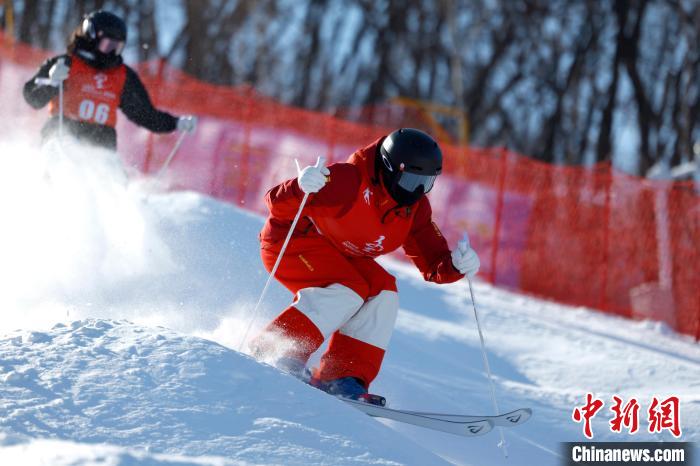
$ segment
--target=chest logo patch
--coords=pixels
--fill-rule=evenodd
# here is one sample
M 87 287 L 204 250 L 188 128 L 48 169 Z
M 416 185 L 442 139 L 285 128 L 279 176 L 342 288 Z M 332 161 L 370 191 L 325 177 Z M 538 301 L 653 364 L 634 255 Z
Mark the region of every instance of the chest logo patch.
M 370 198 L 373 193 L 372 192 L 369 188 L 369 187 L 365 189 L 363 193 L 364 199 L 368 206 L 369 204 L 370 206 Z
M 96 89 L 100 90 L 103 89 L 105 84 L 108 79 L 107 75 L 106 75 L 102 73 L 99 73 L 94 76 L 95 85 Z
M 363 249 L 364 252 L 369 253 L 373 253 L 380 252 L 384 250 L 383 241 L 385 240 L 385 236 L 381 235 L 378 239 L 372 242 L 366 243 Z

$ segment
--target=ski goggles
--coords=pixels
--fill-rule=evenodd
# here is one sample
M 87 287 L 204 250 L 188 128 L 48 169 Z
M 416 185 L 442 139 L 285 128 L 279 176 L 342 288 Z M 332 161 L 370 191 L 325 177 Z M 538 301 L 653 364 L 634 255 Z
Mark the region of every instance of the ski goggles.
M 116 55 L 121 55 L 125 45 L 125 42 L 120 40 L 114 39 L 107 37 L 102 37 L 98 43 L 97 48 L 100 52 L 104 54 L 108 54 L 113 52 Z
M 419 187 L 423 186 L 423 193 L 428 193 L 432 188 L 437 175 L 422 175 L 410 172 L 402 171 L 397 182 L 398 186 L 409 192 L 415 192 Z

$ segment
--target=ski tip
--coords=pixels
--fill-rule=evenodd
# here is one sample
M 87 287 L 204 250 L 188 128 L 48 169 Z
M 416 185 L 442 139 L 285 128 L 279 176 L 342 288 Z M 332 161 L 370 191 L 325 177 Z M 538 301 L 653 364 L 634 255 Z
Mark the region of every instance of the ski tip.
M 523 423 L 527 421 L 532 415 L 532 408 L 522 408 L 504 415 L 505 420 L 510 424 L 514 425 L 518 425 Z
M 477 421 L 464 424 L 465 432 L 468 436 L 474 436 L 483 435 L 489 432 L 493 429 L 495 424 L 490 420 L 483 420 L 481 421 Z

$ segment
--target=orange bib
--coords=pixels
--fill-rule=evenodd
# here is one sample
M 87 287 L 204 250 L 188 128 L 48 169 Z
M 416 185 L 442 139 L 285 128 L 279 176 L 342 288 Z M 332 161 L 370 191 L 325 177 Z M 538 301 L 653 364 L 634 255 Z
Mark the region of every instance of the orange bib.
M 117 113 L 126 79 L 126 69 L 125 65 L 105 70 L 99 70 L 92 67 L 78 57 L 73 55 L 71 59 L 71 64 L 69 76 L 64 83 L 64 116 L 73 120 L 112 127 L 116 127 Z M 50 102 L 49 109 L 51 115 L 57 115 L 59 111 L 58 96 Z

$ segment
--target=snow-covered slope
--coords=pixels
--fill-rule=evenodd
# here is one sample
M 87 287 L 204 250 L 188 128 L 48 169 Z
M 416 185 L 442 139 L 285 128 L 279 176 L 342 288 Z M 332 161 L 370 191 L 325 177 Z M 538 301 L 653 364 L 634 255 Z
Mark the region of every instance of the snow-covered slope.
M 683 441 L 700 441 L 700 346 L 656 323 L 626 321 L 587 310 L 570 308 L 499 290 L 477 280 L 474 287 L 502 411 L 529 405 L 536 412 L 527 425 L 505 431 L 510 456 L 507 462 L 498 446 L 499 431 L 472 440 L 367 417 L 332 398 L 237 352 L 254 304 L 266 278 L 258 256 L 257 234 L 263 219 L 195 193 L 162 193 L 143 181 L 129 182 L 110 155 L 73 147 L 42 152 L 6 142 L 0 144 L 0 153 L 21 155 L 4 160 L 0 176 L 0 211 L 4 215 L 0 236 L 0 309 L 0 464 L 439 464 L 444 461 L 459 464 L 559 465 L 559 441 L 583 440 L 582 427 L 571 420 L 571 413 L 590 391 L 607 403 L 593 424 L 596 441 L 674 440 L 668 432 L 650 435 L 644 427 L 634 436 L 609 432 L 611 396 L 639 399 L 643 410 L 651 396 L 681 398 Z M 387 260 L 383 262 L 398 278 L 402 309 L 389 352 L 373 390 L 388 397 L 392 406 L 420 410 L 491 413 L 491 402 L 466 283 L 443 286 L 424 283 L 410 265 Z M 274 283 L 253 326 L 257 329 L 287 305 L 291 297 L 286 290 Z
M 13 332 L 0 342 L 0 371 L 2 408 L 1 429 L 29 438 L 60 438 L 82 443 L 110 443 L 147 451 L 175 453 L 188 456 L 213 455 L 255 464 L 369 464 L 418 462 L 431 465 L 439 459 L 396 433 L 370 420 L 363 414 L 295 380 L 232 350 L 207 340 L 179 334 L 164 328 L 149 328 L 122 321 L 89 319 L 55 326 L 47 331 Z

